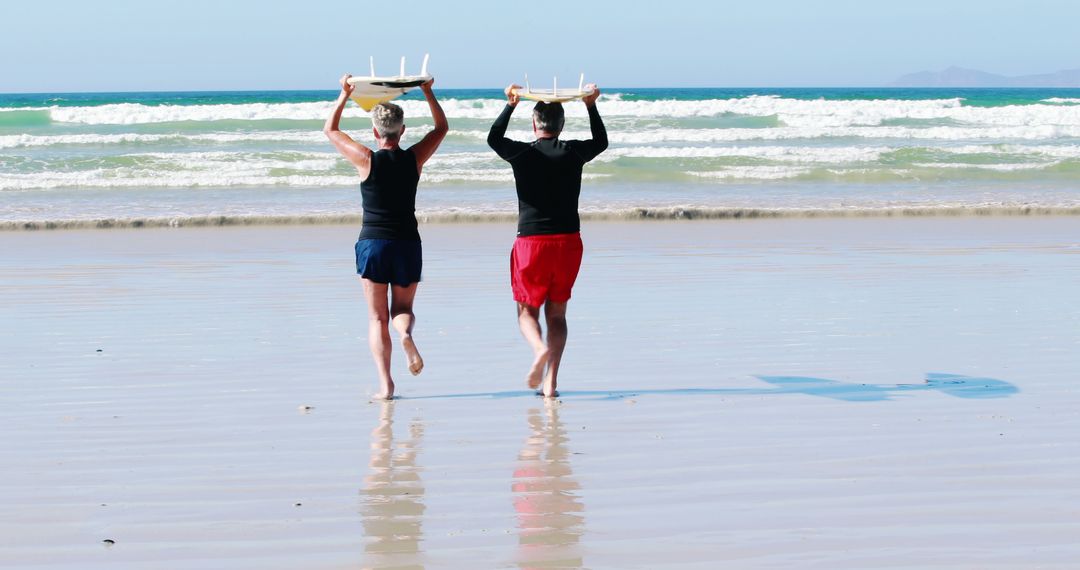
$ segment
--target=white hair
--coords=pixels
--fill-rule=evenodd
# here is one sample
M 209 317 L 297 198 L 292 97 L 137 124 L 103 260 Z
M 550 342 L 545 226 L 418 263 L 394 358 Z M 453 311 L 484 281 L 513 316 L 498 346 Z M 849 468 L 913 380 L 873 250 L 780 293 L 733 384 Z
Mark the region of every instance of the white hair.
M 371 113 L 372 122 L 380 137 L 386 139 L 395 140 L 400 136 L 404 121 L 404 114 L 401 107 L 391 103 L 383 102 L 374 106 Z

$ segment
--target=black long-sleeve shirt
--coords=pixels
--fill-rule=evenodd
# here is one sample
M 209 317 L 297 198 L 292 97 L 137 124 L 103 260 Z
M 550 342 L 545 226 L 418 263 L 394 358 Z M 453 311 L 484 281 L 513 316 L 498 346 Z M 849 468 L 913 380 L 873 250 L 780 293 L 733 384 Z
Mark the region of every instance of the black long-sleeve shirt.
M 578 204 L 583 166 L 605 150 L 608 146 L 607 133 L 595 105 L 587 106 L 592 139 L 583 141 L 578 140 L 538 139 L 530 143 L 510 140 L 504 136 L 514 107 L 508 104 L 493 124 L 488 137 L 488 144 L 502 158 L 510 163 L 514 171 L 519 207 L 518 236 L 579 232 L 580 228 Z

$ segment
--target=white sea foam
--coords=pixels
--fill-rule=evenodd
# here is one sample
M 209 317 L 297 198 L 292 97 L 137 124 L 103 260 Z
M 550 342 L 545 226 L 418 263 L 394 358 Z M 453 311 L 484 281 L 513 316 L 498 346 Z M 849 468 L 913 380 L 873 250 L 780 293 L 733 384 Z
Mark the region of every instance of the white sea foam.
M 1037 104 L 990 107 L 964 106 L 959 98 L 928 100 L 805 100 L 771 96 L 750 96 L 730 99 L 629 101 L 620 99 L 604 101 L 600 106 L 604 117 L 677 118 L 730 116 L 775 117 L 786 127 L 826 127 L 879 126 L 890 119 L 948 120 L 974 125 L 1017 127 L 1035 125 L 1080 126 L 1080 106 L 1058 104 L 1065 100 Z M 332 107 L 332 102 L 308 102 L 304 103 L 258 103 L 203 105 L 148 105 L 125 103 L 83 107 L 47 107 L 51 120 L 62 123 L 99 124 L 138 124 L 193 121 L 206 122 L 229 120 L 243 121 L 294 120 L 315 121 L 325 119 Z M 449 118 L 492 119 L 504 108 L 504 101 L 496 99 L 446 99 L 441 103 Z M 431 114 L 425 101 L 399 101 L 408 117 L 427 117 Z M 586 114 L 583 105 L 567 105 L 567 116 L 583 118 Z M 368 117 L 361 109 L 350 105 L 343 116 L 352 118 Z M 5 110 L 10 111 L 43 110 L 35 107 Z
M 674 128 L 631 131 L 612 131 L 607 134 L 612 144 L 637 145 L 672 143 L 720 143 L 758 140 L 762 141 L 805 140 L 837 138 L 955 141 L 974 140 L 1051 140 L 1063 138 L 1080 138 L 1080 127 L 1028 126 L 1004 128 L 981 128 L 939 127 L 923 128 L 889 127 L 800 128 L 782 127 L 777 128 L 685 129 Z M 325 144 L 325 137 L 320 131 L 286 130 L 242 133 L 230 132 L 148 134 L 141 133 L 36 135 L 0 135 L 0 149 L 80 145 L 112 145 L 169 142 L 222 144 L 264 142 Z M 489 132 L 478 130 L 451 131 L 450 137 L 485 141 Z M 589 139 L 589 131 L 569 130 L 562 135 L 564 139 Z M 407 133 L 406 141 L 418 140 L 430 129 L 418 126 Z M 534 139 L 530 131 L 514 131 L 507 134 L 511 139 L 527 141 Z
M 266 159 L 256 159 L 240 162 L 229 160 L 216 161 L 207 157 L 193 157 L 189 159 L 171 159 L 160 164 L 151 164 L 138 167 L 112 168 L 99 168 L 68 172 L 14 173 L 0 174 L 0 190 L 44 190 L 60 188 L 96 188 L 125 189 L 225 187 L 356 187 L 361 182 L 356 174 L 333 169 L 343 164 L 336 159 L 289 161 L 277 161 Z M 508 168 L 425 168 L 420 184 L 497 183 L 511 185 L 514 179 L 512 171 Z M 611 177 L 602 173 L 584 173 L 583 180 L 596 180 Z M 184 170 L 169 170 L 168 165 L 184 167 Z
M 96 187 L 107 188 L 231 186 L 349 186 L 359 183 L 347 162 L 335 152 L 298 150 L 234 151 L 167 152 L 161 151 L 110 155 L 103 157 L 78 157 L 67 163 L 62 158 L 51 166 L 37 161 L 29 162 L 32 172 L 9 170 L 0 174 L 0 190 Z M 903 176 L 910 172 L 896 168 L 896 157 L 885 160 L 885 155 L 908 150 L 961 156 L 980 155 L 981 163 L 919 161 L 906 167 L 924 169 L 1016 171 L 1040 169 L 1080 158 L 1080 145 L 970 145 L 936 146 L 614 146 L 594 161 L 611 165 L 624 158 L 657 160 L 680 159 L 701 160 L 700 170 L 692 169 L 687 174 L 702 178 L 724 179 L 777 180 L 797 177 L 813 171 L 807 164 L 838 176 L 876 173 Z M 452 151 L 436 153 L 424 168 L 424 184 L 485 183 L 511 183 L 513 179 L 509 166 L 490 151 Z M 709 159 L 744 159 L 776 163 L 721 166 Z M 585 179 L 614 178 L 633 175 L 609 170 L 603 173 L 586 172 Z
M 1080 146 L 1076 145 L 1031 145 L 1027 146 L 1019 145 L 1001 145 L 1002 152 L 1018 154 L 1022 155 L 1027 154 L 1040 155 L 1057 158 L 1066 159 L 1071 159 L 1080 158 Z
M 153 159 L 152 167 L 171 170 L 176 168 L 191 171 L 212 171 L 221 173 L 226 176 L 239 173 L 244 174 L 267 173 L 273 170 L 308 171 L 332 171 L 342 162 L 336 153 L 330 152 L 277 153 L 193 152 L 184 153 L 144 153 L 127 155 L 123 157 L 138 159 Z
M 1014 172 L 1039 170 L 1054 166 L 1056 162 L 1036 164 L 979 164 L 957 163 L 912 163 L 909 168 L 828 168 L 817 170 L 808 167 L 768 165 L 752 166 L 733 166 L 716 170 L 700 171 L 687 171 L 686 174 L 701 178 L 728 180 L 778 180 L 795 178 L 817 172 L 827 173 L 838 177 L 886 175 L 899 178 L 918 177 L 923 175 L 912 169 L 943 170 L 978 170 L 1000 172 Z
M 761 181 L 798 179 L 800 185 L 839 180 L 860 184 L 898 180 L 941 181 L 990 180 L 993 172 L 1016 173 L 999 178 L 1062 186 L 1080 159 L 1080 103 L 1080 99 L 1051 98 L 1037 104 L 971 108 L 958 98 L 916 101 L 798 100 L 773 95 L 699 101 L 631 101 L 617 96 L 601 99 L 601 112 L 607 120 L 611 147 L 586 169 L 586 180 L 612 179 L 604 188 L 640 183 L 703 186 L 686 179 Z M 330 109 L 330 102 L 176 106 L 127 103 L 87 107 L 27 108 L 51 115 L 54 125 L 35 125 L 30 133 L 0 135 L 0 149 L 25 149 L 0 152 L 0 190 L 65 188 L 306 187 L 354 187 L 359 183 L 354 171 L 330 146 L 318 128 Z M 424 185 L 511 186 L 514 180 L 510 167 L 486 147 L 487 125 L 505 106 L 499 99 L 447 99 L 442 102 L 451 118 L 451 131 L 442 148 L 424 168 Z M 567 105 L 570 121 L 562 139 L 590 138 L 582 104 Z M 527 109 L 518 109 L 508 137 L 531 142 Z M 357 140 L 371 146 L 371 130 L 362 121 L 344 124 Z M 406 147 L 430 131 L 430 121 L 415 121 L 406 132 Z M 429 116 L 426 101 L 400 101 L 408 118 Z M 286 121 L 279 124 L 227 124 L 219 121 Z M 350 104 L 346 117 L 362 118 L 368 115 Z M 740 117 L 765 117 L 769 120 L 745 120 Z
M 977 154 L 1010 155 L 1020 157 L 1071 159 L 1080 158 L 1080 145 L 1029 145 L 993 144 L 991 145 L 973 145 L 930 147 L 926 150 L 939 151 L 954 154 Z
M 689 171 L 685 173 L 700 178 L 723 179 L 768 180 L 775 180 L 793 178 L 809 173 L 813 169 L 796 167 L 778 166 L 745 166 L 725 168 L 721 170 L 705 171 Z
M 911 167 L 930 169 L 962 169 L 987 170 L 1001 172 L 1012 172 L 1044 169 L 1060 163 L 1057 162 L 1046 162 L 1048 163 L 1030 164 L 981 164 L 959 163 L 912 163 Z
M 1080 126 L 1068 127 L 1045 125 L 1006 127 L 972 127 L 938 126 L 923 128 L 903 126 L 844 127 L 704 128 L 655 128 L 639 131 L 610 131 L 608 137 L 612 144 L 627 145 L 665 144 L 669 142 L 735 142 L 753 140 L 785 140 L 841 138 L 928 140 L 1052 140 L 1060 138 L 1080 138 Z M 246 142 L 281 142 L 285 144 L 324 144 L 326 137 L 320 132 L 291 130 L 253 133 L 81 134 L 59 135 L 0 135 L 0 149 L 81 145 L 111 145 L 152 144 L 156 142 L 191 142 L 195 144 L 242 144 Z M 449 136 L 479 141 L 487 139 L 488 131 L 451 131 Z M 430 130 L 426 127 L 416 126 L 406 134 L 406 141 L 419 139 Z M 563 133 L 563 139 L 589 139 L 589 131 L 571 131 Z M 533 140 L 532 132 L 514 131 L 507 135 L 516 140 Z
M 835 138 L 961 141 L 970 140 L 1051 140 L 1063 138 L 1080 138 L 1080 126 L 1037 125 L 1004 127 L 958 127 L 952 126 L 922 127 L 894 126 L 860 127 L 803 127 L 668 129 L 608 131 L 609 142 L 623 144 L 648 144 L 674 142 L 718 143 L 760 140 L 765 141 L 830 139 Z M 467 131 L 456 131 L 454 135 L 476 139 L 486 139 L 488 131 L 471 130 Z M 590 139 L 589 131 L 569 130 L 563 133 L 562 139 Z M 531 132 L 520 130 L 506 134 L 511 139 L 528 141 L 534 138 Z
M 54 122 L 84 124 L 138 124 L 195 121 L 202 122 L 232 120 L 251 121 L 274 120 L 316 120 L 327 116 L 329 108 L 328 103 L 264 103 L 197 105 L 157 105 L 151 106 L 133 103 L 123 103 L 86 107 L 54 107 L 50 109 L 50 117 Z M 359 108 L 349 107 L 344 116 L 366 116 Z
M 1057 97 L 1053 98 L 1044 99 L 1041 101 L 1045 103 L 1056 104 L 1080 104 L 1080 98 L 1060 98 Z
M 285 130 L 242 132 L 172 133 L 154 134 L 137 133 L 93 134 L 33 135 L 25 134 L 0 136 L 0 149 L 76 145 L 109 145 L 169 142 L 192 143 L 252 143 L 256 142 L 303 143 L 317 143 L 328 144 L 326 137 L 320 130 Z M 432 129 L 426 126 L 417 126 L 409 129 L 403 138 L 404 142 L 419 140 Z
M 261 172 L 240 170 L 228 173 L 212 172 L 163 173 L 155 170 L 139 169 L 95 169 L 75 172 L 55 172 L 44 174 L 7 174 L 0 176 L 0 190 L 52 189 L 57 188 L 160 188 L 193 187 L 264 186 L 282 186 L 313 187 L 357 185 L 357 176 L 293 175 L 271 176 Z
M 1033 125 L 1005 127 L 960 127 L 954 126 L 918 127 L 896 126 L 859 127 L 696 128 L 652 128 L 608 131 L 609 140 L 614 144 L 629 145 L 645 145 L 671 143 L 712 143 L 830 139 L 838 138 L 955 141 L 992 140 L 1052 141 L 1059 139 L 1080 138 L 1080 126 Z M 277 131 L 231 132 L 120 133 L 112 134 L 0 135 L 0 149 L 44 147 L 75 145 L 127 145 L 169 142 L 203 144 L 286 143 L 323 144 L 326 138 L 320 131 L 291 129 Z M 449 137 L 480 142 L 487 139 L 488 130 L 451 130 Z M 406 142 L 420 140 L 431 128 L 419 125 L 406 132 Z M 585 140 L 591 136 L 588 131 L 571 129 L 564 132 L 561 138 Z M 516 130 L 506 134 L 514 140 L 531 141 L 534 137 L 532 131 Z M 362 138 L 367 133 L 353 133 Z
M 293 153 L 285 158 L 255 153 L 205 152 L 175 153 L 156 152 L 125 155 L 114 158 L 136 162 L 137 166 L 99 168 L 71 171 L 48 170 L 44 172 L 0 174 L 0 190 L 67 188 L 142 188 L 263 185 L 272 186 L 322 186 L 356 184 L 356 177 L 333 174 L 339 163 L 335 155 L 328 153 Z
M 0 136 L 0 149 L 76 145 L 106 145 L 137 144 L 167 142 L 196 143 L 241 143 L 264 142 L 303 143 L 321 143 L 326 141 L 325 135 L 320 131 L 310 130 L 306 131 L 290 130 L 288 131 L 270 131 L 239 133 L 235 132 L 227 133 L 223 132 L 195 134 L 185 133 L 150 134 L 135 133 L 101 134 L 28 135 L 30 134 Z
M 22 108 L 13 110 L 48 110 L 53 121 L 64 123 L 93 124 L 137 124 L 194 121 L 203 122 L 229 120 L 250 121 L 277 120 L 324 120 L 332 106 L 331 102 L 309 102 L 305 103 L 258 103 L 202 105 L 146 105 L 134 103 L 122 103 L 83 107 Z M 883 111 L 892 107 L 873 101 L 818 102 L 787 99 L 771 96 L 752 96 L 738 99 L 694 101 L 661 100 L 657 101 L 629 101 L 615 100 L 607 102 L 601 110 L 607 116 L 655 117 L 706 117 L 727 114 L 754 116 L 770 116 L 779 114 L 833 116 L 841 112 L 858 117 L 877 116 L 899 117 L 908 116 L 898 109 L 888 114 Z M 506 102 L 496 99 L 446 99 L 441 104 L 449 118 L 493 119 L 501 112 Z M 943 106 L 959 105 L 959 100 L 902 102 L 908 111 L 923 114 Z M 407 100 L 396 102 L 402 106 L 407 116 L 431 116 L 426 102 Z M 348 118 L 365 118 L 367 113 L 350 104 L 342 115 Z M 567 105 L 568 116 L 585 117 L 584 110 L 574 105 Z M 854 124 L 844 120 L 842 124 Z
M 502 183 L 506 185 L 512 185 L 515 177 L 509 168 L 499 170 L 485 169 L 462 169 L 428 170 L 426 166 L 420 184 L 436 184 L 469 182 Z M 599 173 L 583 173 L 582 180 L 596 180 L 608 178 L 612 175 Z
M 186 122 L 294 120 L 303 121 L 322 121 L 329 115 L 333 102 L 308 102 L 304 103 L 258 103 L 202 105 L 157 105 L 151 106 L 133 103 L 123 103 L 84 107 L 54 107 L 48 108 L 52 120 L 59 123 L 128 125 L 158 123 Z M 445 112 L 451 118 L 495 118 L 505 103 L 494 100 L 451 100 L 442 101 Z M 398 101 L 408 117 L 431 117 L 426 101 Z M 343 113 L 343 117 L 358 119 L 370 118 L 368 114 L 358 107 L 348 105 Z
M 25 134 L 0 136 L 0 149 L 35 147 L 45 147 L 67 145 L 95 145 L 141 143 L 150 143 L 173 140 L 187 140 L 183 135 L 171 134 L 146 134 L 124 133 L 122 134 L 78 134 L 56 135 L 33 135 Z
M 426 172 L 433 167 L 471 165 L 484 164 L 506 166 L 506 163 L 499 158 L 494 152 L 489 151 L 485 152 L 438 152 L 430 158 L 424 167 Z
M 864 162 L 877 160 L 885 153 L 896 149 L 887 147 L 809 147 L 787 146 L 752 146 L 748 147 L 630 147 L 610 149 L 598 157 L 597 161 L 608 162 L 624 158 L 727 158 L 744 157 L 786 162 L 813 163 L 833 163 Z

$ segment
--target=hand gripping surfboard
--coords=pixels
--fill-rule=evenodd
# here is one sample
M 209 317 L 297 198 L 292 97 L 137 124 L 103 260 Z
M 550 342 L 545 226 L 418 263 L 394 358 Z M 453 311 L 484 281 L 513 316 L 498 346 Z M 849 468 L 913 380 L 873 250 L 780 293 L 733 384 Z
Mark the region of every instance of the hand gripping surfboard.
M 413 89 L 432 79 L 427 70 L 429 55 L 425 54 L 420 75 L 405 75 L 405 57 L 401 58 L 400 74 L 396 76 L 377 76 L 375 72 L 374 57 L 370 57 L 370 76 L 362 77 L 352 77 L 347 80 L 354 88 L 350 98 L 366 111 L 370 111 L 376 104 L 393 100 Z

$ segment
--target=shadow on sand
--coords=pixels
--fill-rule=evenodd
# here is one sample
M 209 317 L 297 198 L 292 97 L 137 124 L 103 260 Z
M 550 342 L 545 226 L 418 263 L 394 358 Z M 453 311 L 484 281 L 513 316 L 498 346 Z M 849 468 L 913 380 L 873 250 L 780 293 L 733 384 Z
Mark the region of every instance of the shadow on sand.
M 820 378 L 793 376 L 754 376 L 772 386 L 768 388 L 689 388 L 591 391 L 587 390 L 560 390 L 559 399 L 611 400 L 652 395 L 703 395 L 731 397 L 800 394 L 853 402 L 885 401 L 902 397 L 914 392 L 929 391 L 938 391 L 954 397 L 969 399 L 985 399 L 1009 397 L 1020 391 L 1015 385 L 999 379 L 940 373 L 927 373 L 925 382 L 920 384 L 896 384 L 850 383 Z M 411 400 L 463 398 L 503 398 L 536 397 L 537 393 L 527 390 L 449 394 L 406 397 L 400 398 Z

